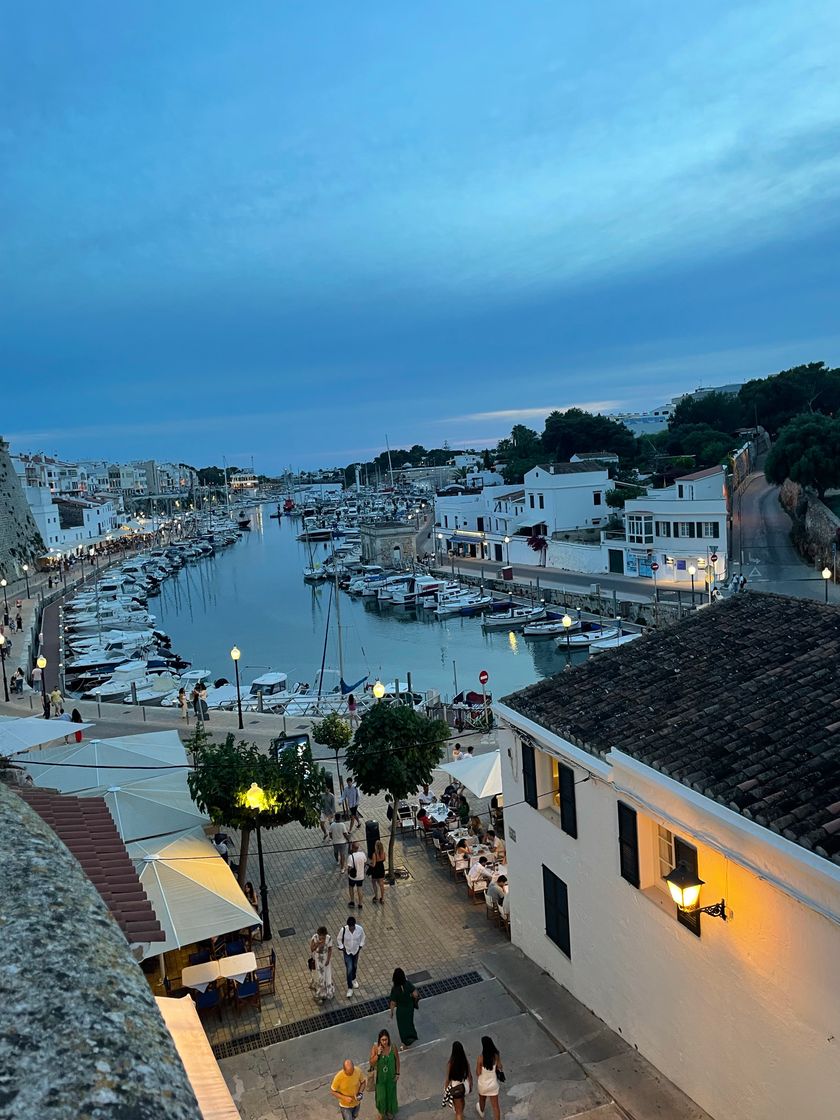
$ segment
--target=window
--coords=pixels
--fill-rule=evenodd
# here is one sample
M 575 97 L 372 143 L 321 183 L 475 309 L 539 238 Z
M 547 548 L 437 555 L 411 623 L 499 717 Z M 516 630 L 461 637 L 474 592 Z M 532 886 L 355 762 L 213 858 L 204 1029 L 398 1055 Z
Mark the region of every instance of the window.
M 617 806 L 618 810 L 618 833 L 619 839 L 620 873 L 623 878 L 636 888 L 640 887 L 637 817 L 636 811 L 628 805 L 619 801 Z
M 678 485 L 678 498 L 681 499 L 684 497 L 684 489 L 683 485 Z
M 531 807 L 536 809 L 538 805 L 536 772 L 535 753 L 532 745 L 522 740 L 522 760 L 524 795 L 525 800 Z
M 675 536 L 687 538 L 694 538 L 696 534 L 696 527 L 694 522 L 675 522 Z
M 546 934 L 560 949 L 571 960 L 568 892 L 566 884 L 543 865 L 543 881 Z
M 448 516 L 445 515 L 443 520 L 444 522 L 444 527 L 448 529 Z
M 719 522 L 702 522 L 702 536 L 707 539 L 719 540 L 720 535 Z
M 485 528 L 484 523 L 484 517 L 476 517 L 476 527 L 477 531 L 483 532 Z
M 593 502 L 595 506 L 600 506 L 602 503 L 602 493 L 597 491 L 593 493 Z
M 553 802 L 560 809 L 561 826 L 562 830 L 572 837 L 577 838 L 577 825 L 574 775 L 573 769 L 552 758 L 552 794 Z
M 545 495 L 542 494 L 538 495 L 539 506 L 540 510 L 545 508 L 544 503 L 544 496 Z
M 667 521 L 658 521 L 655 523 L 656 535 L 662 537 L 671 537 L 671 523 Z
M 699 875 L 697 852 L 696 848 L 675 836 L 673 838 L 675 867 L 681 862 L 685 862 L 689 870 L 695 874 Z M 677 920 L 699 938 L 701 934 L 700 921 L 701 916 L 699 912 L 687 913 L 677 909 Z
M 659 875 L 663 881 L 675 866 L 674 851 L 674 841 L 673 834 L 661 825 L 657 825 L 657 848 Z
M 631 544 L 653 544 L 653 520 L 652 515 L 630 514 L 627 517 L 627 538 Z

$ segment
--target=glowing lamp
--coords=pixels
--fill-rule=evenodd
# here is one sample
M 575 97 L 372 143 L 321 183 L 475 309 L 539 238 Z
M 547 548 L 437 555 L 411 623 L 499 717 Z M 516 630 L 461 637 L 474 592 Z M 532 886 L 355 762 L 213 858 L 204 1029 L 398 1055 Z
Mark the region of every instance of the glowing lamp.
M 249 789 L 240 795 L 240 801 L 247 808 L 258 811 L 263 811 L 269 809 L 271 803 L 270 799 L 262 788 L 255 781 L 250 785 Z
M 237 662 L 241 656 L 241 651 L 235 646 L 230 650 L 230 655 L 233 661 Z
M 569 630 L 573 624 L 571 617 L 567 613 L 561 618 L 561 623 L 565 631 Z
M 42 671 L 46 668 L 47 664 L 47 659 L 41 654 L 37 659 L 36 664 Z
M 832 574 L 831 570 L 826 566 L 822 571 L 821 575 L 824 580 L 828 580 L 831 579 Z
M 380 680 L 377 680 L 372 687 L 372 691 L 374 696 L 377 700 L 381 700 L 385 694 L 385 687 Z
M 691 577 L 695 576 L 697 571 L 696 567 L 694 565 L 690 565 L 688 568 L 688 572 Z
M 703 913 L 727 921 L 725 899 L 709 907 L 699 907 L 699 901 L 701 889 L 704 883 L 694 871 L 690 870 L 686 862 L 681 861 L 665 878 L 672 898 L 679 910 L 685 913 Z

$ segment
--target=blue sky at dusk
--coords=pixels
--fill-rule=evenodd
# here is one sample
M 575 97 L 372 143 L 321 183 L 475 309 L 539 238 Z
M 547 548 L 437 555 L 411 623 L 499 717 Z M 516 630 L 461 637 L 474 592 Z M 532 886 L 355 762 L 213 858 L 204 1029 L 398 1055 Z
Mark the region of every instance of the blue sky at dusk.
M 835 0 L 715 2 L 694 6 L 600 0 L 587 3 L 493 0 L 297 4 L 275 0 L 242 5 L 85 2 L 73 6 L 33 2 L 6 7 L 0 58 L 0 358 L 3 362 L 0 431 L 16 448 L 71 456 L 249 462 L 266 471 L 368 458 L 385 446 L 491 443 L 520 421 L 540 429 L 548 409 L 576 404 L 605 410 L 653 404 L 698 385 L 742 380 L 811 359 L 840 363 L 840 83 L 836 63 L 840 9 Z

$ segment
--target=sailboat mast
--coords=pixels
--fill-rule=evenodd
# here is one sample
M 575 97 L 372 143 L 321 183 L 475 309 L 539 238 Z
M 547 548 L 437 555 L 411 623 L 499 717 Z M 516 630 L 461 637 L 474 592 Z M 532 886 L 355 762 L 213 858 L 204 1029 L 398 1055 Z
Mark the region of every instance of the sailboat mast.
M 340 680 L 340 688 L 345 680 L 342 629 L 341 621 L 340 602 L 339 575 L 336 555 L 335 550 L 334 544 L 332 556 L 335 586 L 335 598 L 337 630 L 338 653 Z
M 226 456 L 223 456 L 224 476 L 225 492 L 226 508 L 228 517 L 230 517 L 230 496 L 228 482 L 228 471 L 227 467 Z
M 390 484 L 392 491 L 394 486 L 393 472 L 390 449 L 387 434 L 386 435 L 386 445 L 389 468 Z

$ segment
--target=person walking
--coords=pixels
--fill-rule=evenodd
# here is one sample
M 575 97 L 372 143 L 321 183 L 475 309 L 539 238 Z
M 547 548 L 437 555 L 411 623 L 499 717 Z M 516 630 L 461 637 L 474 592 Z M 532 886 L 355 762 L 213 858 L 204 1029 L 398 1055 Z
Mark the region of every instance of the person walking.
M 185 688 L 182 686 L 179 690 L 177 698 L 177 702 L 184 720 L 189 724 L 189 703 Z
M 348 722 L 352 732 L 358 725 L 357 702 L 353 693 L 349 693 L 347 701 L 348 711 Z
M 17 632 L 23 632 L 23 623 L 22 616 L 20 611 L 18 611 L 15 618 L 16 628 Z
M 361 924 L 357 923 L 355 918 L 351 915 L 338 934 L 337 943 L 343 954 L 347 980 L 347 999 L 352 998 L 353 990 L 359 987 L 357 976 L 359 956 L 365 942 L 365 933 Z
M 359 804 L 359 792 L 352 778 L 348 778 L 341 799 L 342 805 L 348 816 L 349 827 L 348 832 L 352 832 L 354 826 L 361 827 L 358 808 Z
M 70 714 L 66 713 L 62 706 L 61 708 L 60 706 L 58 718 L 62 721 L 67 722 L 71 722 L 71 718 Z M 70 740 L 69 734 L 64 736 L 64 740 L 65 744 L 69 744 Z
M 415 1042 L 418 1037 L 414 1022 L 414 1015 L 419 1003 L 419 994 L 413 984 L 407 980 L 404 970 L 400 968 L 395 968 L 392 979 L 392 987 L 389 997 L 390 1016 L 393 1020 L 395 1011 L 401 1043 L 400 1049 L 405 1050 Z
M 343 1062 L 342 1069 L 335 1076 L 331 1084 L 331 1092 L 338 1102 L 342 1120 L 356 1120 L 364 1094 L 365 1080 L 361 1070 L 355 1066 L 352 1060 L 348 1059 Z
M 41 668 L 36 665 L 31 674 L 31 682 L 33 690 L 37 693 L 42 692 L 42 680 L 43 674 Z
M 473 1083 L 471 1070 L 462 1043 L 456 1040 L 453 1045 L 446 1069 L 446 1076 L 444 1084 L 444 1103 L 452 1106 L 456 1117 L 463 1118 L 467 1093 L 472 1091 Z
M 363 893 L 365 869 L 368 861 L 363 851 L 359 849 L 358 843 L 352 842 L 350 846 L 350 853 L 347 859 L 347 866 L 349 897 L 349 907 L 353 908 L 357 905 L 359 910 L 363 908 Z
M 499 1052 L 491 1037 L 483 1036 L 481 1040 L 482 1051 L 477 1060 L 476 1073 L 478 1100 L 476 1104 L 476 1110 L 479 1116 L 483 1118 L 487 1101 L 489 1100 L 493 1110 L 494 1120 L 501 1120 L 499 1096 L 500 1090 L 499 1080 L 504 1081 L 505 1077 Z
M 336 812 L 336 801 L 333 792 L 326 786 L 321 796 L 320 813 L 320 826 L 325 840 L 329 840 L 329 830 Z
M 331 964 L 333 948 L 332 940 L 326 927 L 320 926 L 310 940 L 310 986 L 314 992 L 316 1000 L 320 1002 L 334 997 L 335 993 Z
M 386 853 L 384 845 L 381 839 L 375 842 L 371 866 L 371 875 L 373 891 L 372 902 L 384 905 L 384 888 Z
M 349 834 L 342 814 L 337 812 L 329 828 L 329 835 L 332 841 L 335 861 L 339 864 L 339 870 L 342 875 L 345 871 L 349 844 Z
M 400 1074 L 400 1059 L 397 1051 L 392 1044 L 389 1031 L 384 1029 L 379 1032 L 377 1040 L 373 1045 L 370 1057 L 370 1069 L 375 1072 L 375 1104 L 379 1120 L 394 1120 L 398 1111 L 397 1084 Z
M 62 696 L 57 684 L 50 694 L 50 703 L 52 706 L 52 716 L 57 717 L 61 716 L 62 706 Z
M 70 718 L 72 723 L 77 724 L 84 723 L 81 714 L 77 708 L 73 708 Z M 74 735 L 76 743 L 81 743 L 83 738 L 83 731 L 79 729 L 75 731 Z

